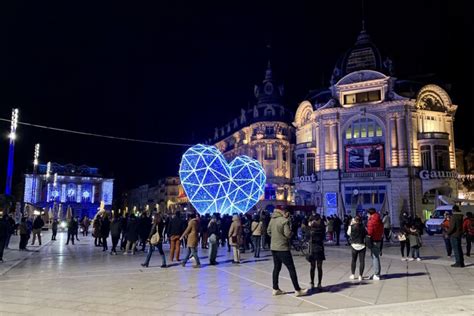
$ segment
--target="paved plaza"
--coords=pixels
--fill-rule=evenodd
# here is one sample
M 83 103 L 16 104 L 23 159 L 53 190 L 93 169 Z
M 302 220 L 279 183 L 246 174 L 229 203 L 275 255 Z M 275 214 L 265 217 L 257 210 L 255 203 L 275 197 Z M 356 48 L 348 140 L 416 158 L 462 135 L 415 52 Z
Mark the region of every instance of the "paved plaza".
M 401 262 L 397 243 L 384 248 L 382 259 L 382 281 L 365 280 L 361 282 L 349 280 L 350 270 L 350 248 L 327 245 L 324 266 L 323 291 L 304 297 L 295 297 L 287 270 L 283 268 L 280 278 L 280 289 L 288 291 L 287 295 L 271 297 L 272 260 L 270 251 L 264 251 L 260 259 L 254 260 L 250 253 L 243 254 L 244 263 L 240 265 L 231 264 L 231 257 L 226 248 L 219 248 L 218 266 L 208 266 L 207 250 L 199 250 L 203 268 L 194 270 L 190 262 L 185 269 L 175 262 L 166 269 L 160 269 L 161 257 L 155 252 L 148 268 L 140 267 L 146 254 L 139 252 L 134 256 L 112 255 L 95 246 L 91 237 L 83 238 L 75 245 L 65 246 L 66 234 L 58 234 L 58 241 L 49 242 L 49 233 L 44 233 L 45 241 L 41 247 L 29 246 L 30 252 L 17 251 L 17 237 L 13 235 L 11 247 L 16 249 L 6 250 L 5 261 L 0 267 L 0 314 L 53 315 L 100 315 L 104 314 L 125 315 L 274 315 L 278 314 L 355 315 L 474 315 L 474 259 L 466 258 L 466 269 L 451 268 L 452 260 L 445 255 L 441 237 L 426 237 L 421 253 L 424 258 L 421 262 Z M 307 287 L 309 282 L 309 265 L 302 256 L 295 255 L 295 261 L 301 286 Z M 365 276 L 371 276 L 371 260 L 367 255 Z

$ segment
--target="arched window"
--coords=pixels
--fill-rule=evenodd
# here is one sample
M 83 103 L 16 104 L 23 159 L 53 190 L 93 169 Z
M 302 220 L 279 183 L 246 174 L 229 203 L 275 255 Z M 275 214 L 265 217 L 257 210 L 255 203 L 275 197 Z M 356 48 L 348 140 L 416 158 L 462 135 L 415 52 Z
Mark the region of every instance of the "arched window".
M 383 136 L 383 130 L 381 126 L 374 120 L 370 118 L 360 118 L 360 119 L 353 121 L 351 125 L 347 128 L 344 134 L 346 140 L 362 138 L 366 138 L 381 137 Z

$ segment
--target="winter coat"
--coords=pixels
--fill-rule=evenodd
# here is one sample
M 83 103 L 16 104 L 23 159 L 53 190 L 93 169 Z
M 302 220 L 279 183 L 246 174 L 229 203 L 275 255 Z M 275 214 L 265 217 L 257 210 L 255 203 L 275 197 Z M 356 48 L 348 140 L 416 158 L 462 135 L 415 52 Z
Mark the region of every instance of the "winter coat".
M 411 247 L 421 247 L 421 238 L 419 232 L 418 234 L 418 230 L 414 230 L 414 231 L 410 229 L 409 232 L 408 237 L 407 235 Z
M 134 242 L 135 242 L 139 239 L 138 230 L 139 223 L 137 219 L 135 218 L 130 218 L 128 221 L 126 232 L 126 235 L 127 241 Z
M 228 234 L 229 240 L 229 244 L 232 246 L 239 246 L 242 242 L 242 226 L 240 222 L 240 219 L 236 218 L 234 218 L 230 227 Z
M 380 215 L 379 213 L 373 213 L 370 217 L 368 221 L 368 227 L 367 232 L 368 230 L 368 235 L 371 237 L 372 241 L 382 241 L 383 237 L 383 224 L 381 220 Z
M 253 221 L 251 227 L 252 235 L 255 236 L 261 236 L 262 234 L 262 227 L 263 225 L 261 221 L 257 222 L 258 221 Z
M 474 218 L 465 218 L 463 224 L 463 230 L 465 234 L 470 236 L 474 236 Z
M 28 228 L 26 222 L 22 222 L 21 224 L 20 222 L 19 229 L 20 235 L 27 235 L 28 233 Z
M 289 220 L 281 213 L 276 210 L 272 215 L 267 229 L 267 233 L 271 238 L 271 242 L 270 249 L 273 251 L 290 251 L 290 246 L 289 241 L 291 236 L 291 232 Z
M 189 220 L 187 227 L 182 236 L 183 237 L 187 237 L 187 247 L 189 248 L 193 248 L 198 246 L 198 240 L 199 225 L 198 220 L 196 218 Z
M 213 234 L 215 234 L 217 238 L 219 232 L 217 223 L 215 222 L 217 221 L 210 221 L 208 225 L 208 233 L 210 237 Z
M 350 231 L 350 238 L 351 244 L 365 244 L 365 238 L 367 234 L 367 232 L 365 228 L 362 223 L 358 223 L 356 222 L 350 226 L 351 230 Z
M 122 229 L 122 225 L 120 219 L 114 218 L 110 224 L 110 233 L 112 237 L 119 237 L 121 233 Z
M 385 215 L 382 220 L 384 229 L 390 229 L 391 227 L 390 219 L 389 215 Z
M 110 222 L 108 218 L 104 218 L 102 221 L 100 229 L 100 233 L 102 238 L 107 238 L 110 232 Z
M 33 229 L 40 229 L 44 226 L 44 222 L 42 218 L 39 216 L 37 216 L 34 221 L 33 224 Z
M 174 236 L 181 236 L 183 232 L 183 221 L 180 217 L 176 216 L 175 216 L 173 217 L 172 217 L 168 224 L 167 234 L 169 237 Z
M 450 237 L 458 238 L 462 236 L 463 232 L 463 214 L 460 212 L 454 212 L 454 210 L 450 220 L 450 226 L 446 234 Z

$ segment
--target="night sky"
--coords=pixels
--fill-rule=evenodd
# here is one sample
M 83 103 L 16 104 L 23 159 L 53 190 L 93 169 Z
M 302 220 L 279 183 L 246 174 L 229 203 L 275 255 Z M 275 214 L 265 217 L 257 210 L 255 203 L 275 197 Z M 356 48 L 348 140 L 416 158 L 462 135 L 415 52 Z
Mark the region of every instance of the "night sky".
M 223 1 L 211 4 L 204 1 L 155 1 L 153 5 L 141 5 L 136 1 L 124 5 L 113 2 L 96 1 L 89 4 L 82 2 L 9 1 L 0 5 L 0 118 L 10 118 L 12 107 L 20 107 L 20 121 L 117 136 L 171 142 L 194 143 L 213 136 L 214 127 L 223 125 L 240 114 L 240 109 L 254 104 L 253 85 L 262 80 L 267 60 L 270 55 L 275 75 L 285 86 L 288 108 L 294 111 L 310 90 L 328 86 L 331 73 L 338 58 L 354 43 L 361 28 L 361 1 L 285 1 L 283 5 L 276 1 Z M 467 2 L 438 1 L 365 1 L 366 29 L 384 56 L 388 56 L 394 61 L 395 77 L 408 79 L 432 73 L 434 83 L 452 85 L 449 93 L 455 103 L 459 105 L 455 123 L 456 147 L 468 149 L 473 146 L 472 118 L 473 114 L 473 18 Z M 177 173 L 180 155 L 186 148 L 133 143 L 79 136 L 19 126 L 16 152 L 14 185 L 19 182 L 21 173 L 31 167 L 34 143 L 41 143 L 41 162 L 75 163 L 99 167 L 105 176 L 115 176 L 118 191 Z M 0 190 L 4 190 L 7 160 L 9 123 L 0 122 Z M 270 54 L 265 46 L 269 41 L 272 47 Z

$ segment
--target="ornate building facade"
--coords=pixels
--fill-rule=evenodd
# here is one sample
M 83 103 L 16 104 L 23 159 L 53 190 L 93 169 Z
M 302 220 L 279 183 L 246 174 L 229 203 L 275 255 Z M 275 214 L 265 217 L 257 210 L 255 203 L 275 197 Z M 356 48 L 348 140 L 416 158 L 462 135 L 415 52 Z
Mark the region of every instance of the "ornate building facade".
M 404 211 L 421 216 L 428 197 L 434 193 L 457 197 L 457 182 L 454 172 L 456 168 L 453 128 L 453 121 L 457 106 L 453 104 L 447 92 L 437 85 L 430 84 L 423 87 L 414 95 L 407 94 L 393 75 L 392 62 L 383 58 L 365 30 L 361 31 L 354 46 L 344 54 L 334 69 L 330 88 L 310 95 L 298 107 L 294 122 L 296 129 L 296 146 L 295 150 L 296 164 L 296 205 L 316 205 L 323 214 L 344 213 L 354 213 L 373 207 L 389 211 L 394 225 L 398 225 L 400 212 Z
M 274 206 L 291 204 L 294 200 L 294 192 L 292 183 L 292 169 L 293 165 L 292 158 L 294 138 L 294 129 L 291 124 L 292 114 L 284 107 L 283 96 L 284 90 L 282 85 L 278 85 L 273 77 L 273 72 L 269 61 L 265 74 L 265 78 L 262 83 L 255 86 L 254 92 L 257 103 L 248 110 L 242 109 L 240 116 L 220 128 L 215 128 L 214 139 L 209 139 L 206 143 L 215 145 L 229 161 L 240 155 L 246 155 L 258 160 L 265 170 L 267 178 L 265 193 L 261 200 L 257 203 L 256 208 L 266 208 Z

